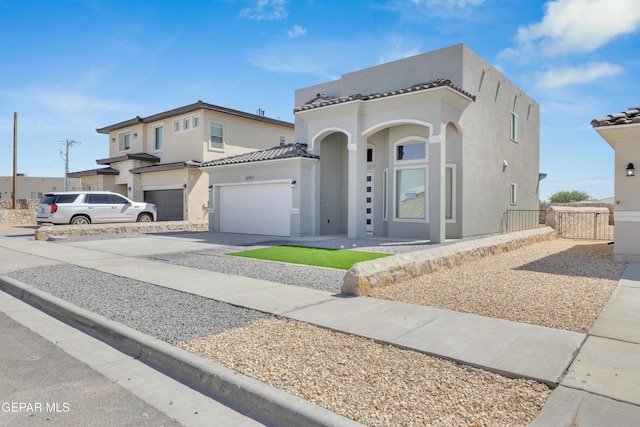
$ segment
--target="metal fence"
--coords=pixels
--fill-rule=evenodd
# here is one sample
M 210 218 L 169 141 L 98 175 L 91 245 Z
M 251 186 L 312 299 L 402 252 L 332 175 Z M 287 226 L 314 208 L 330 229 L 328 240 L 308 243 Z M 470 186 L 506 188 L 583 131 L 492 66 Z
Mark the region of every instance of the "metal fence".
M 532 229 L 537 228 L 545 224 L 545 210 L 508 210 L 503 214 L 502 227 L 503 233 L 507 233 Z
M 604 240 L 614 240 L 614 234 L 613 216 L 611 213 L 595 212 L 556 212 L 556 229 L 560 238 L 575 239 Z
M 614 240 L 614 233 L 613 214 L 604 212 L 568 212 L 554 211 L 555 218 L 549 223 L 556 229 L 559 238 L 576 239 L 601 240 Z M 502 232 L 505 233 L 534 229 L 545 225 L 546 221 L 546 210 L 508 210 L 503 214 L 502 225 Z

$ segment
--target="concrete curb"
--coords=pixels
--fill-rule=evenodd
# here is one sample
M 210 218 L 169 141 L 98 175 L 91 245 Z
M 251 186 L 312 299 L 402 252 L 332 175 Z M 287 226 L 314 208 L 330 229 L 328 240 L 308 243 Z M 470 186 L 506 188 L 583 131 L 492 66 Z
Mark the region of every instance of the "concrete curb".
M 135 358 L 240 412 L 268 425 L 281 426 L 304 426 L 315 427 L 344 426 L 362 426 L 359 423 L 289 394 L 276 388 L 237 373 L 232 370 L 212 362 L 162 341 L 46 293 L 38 289 L 6 276 L 0 276 L 0 290 L 5 292 L 101 340 Z

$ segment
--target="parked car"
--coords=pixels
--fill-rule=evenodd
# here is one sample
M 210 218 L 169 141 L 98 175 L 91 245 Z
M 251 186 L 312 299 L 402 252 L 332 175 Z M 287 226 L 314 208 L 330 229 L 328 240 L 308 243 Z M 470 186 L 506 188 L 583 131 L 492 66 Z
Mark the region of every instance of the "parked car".
M 149 222 L 156 221 L 157 215 L 157 209 L 155 203 L 135 202 L 119 194 L 106 191 L 85 191 L 83 192 L 56 192 L 46 193 L 41 200 L 38 207 L 37 224 L 81 224 L 123 222 Z

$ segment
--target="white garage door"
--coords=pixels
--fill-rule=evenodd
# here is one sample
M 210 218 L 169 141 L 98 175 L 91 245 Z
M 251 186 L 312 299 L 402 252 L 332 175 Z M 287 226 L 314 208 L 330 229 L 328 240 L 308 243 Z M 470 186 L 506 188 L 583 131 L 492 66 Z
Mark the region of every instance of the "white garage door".
M 219 226 L 221 232 L 283 236 L 290 236 L 290 220 L 292 204 L 292 190 L 289 183 L 272 183 L 268 184 L 254 184 L 225 186 L 219 187 Z

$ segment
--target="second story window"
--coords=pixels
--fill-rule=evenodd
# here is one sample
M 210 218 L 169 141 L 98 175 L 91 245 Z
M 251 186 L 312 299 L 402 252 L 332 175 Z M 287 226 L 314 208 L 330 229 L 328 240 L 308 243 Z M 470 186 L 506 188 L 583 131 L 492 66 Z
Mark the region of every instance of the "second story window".
M 211 149 L 223 149 L 223 128 L 222 124 L 216 123 L 211 123 L 210 146 Z
M 191 125 L 191 122 L 189 118 L 185 118 L 187 119 L 184 119 L 184 129 L 185 131 L 190 129 Z
M 154 142 L 153 140 L 154 145 L 153 147 L 154 151 L 159 151 L 164 149 L 164 126 L 158 126 L 154 128 Z
M 123 133 L 119 134 L 118 138 L 119 142 L 119 146 L 118 147 L 119 151 L 126 151 L 131 150 L 131 140 L 132 136 L 131 132 L 126 132 L 128 133 Z
M 181 130 L 181 122 L 180 120 L 176 120 L 175 122 L 174 120 L 174 132 L 180 132 Z
M 518 117 L 515 113 L 511 113 L 510 120 L 510 139 L 515 142 L 518 142 L 519 133 L 518 124 Z
M 193 119 L 193 124 L 194 128 L 199 128 L 200 126 L 200 117 L 198 116 L 194 116 Z

